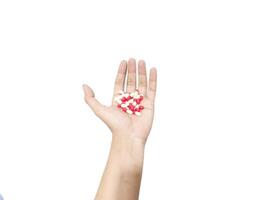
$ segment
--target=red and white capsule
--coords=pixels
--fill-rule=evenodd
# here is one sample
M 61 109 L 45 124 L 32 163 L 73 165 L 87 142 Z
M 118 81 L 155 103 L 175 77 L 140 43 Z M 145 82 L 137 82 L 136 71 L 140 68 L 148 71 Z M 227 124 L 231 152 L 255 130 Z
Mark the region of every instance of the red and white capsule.
M 141 115 L 141 112 L 144 108 L 145 107 L 141 105 L 141 103 L 144 98 L 143 94 L 140 94 L 138 90 L 135 91 L 130 93 L 119 91 L 119 95 L 114 98 L 114 100 L 117 104 L 117 107 L 123 111 L 124 112 L 130 114 Z

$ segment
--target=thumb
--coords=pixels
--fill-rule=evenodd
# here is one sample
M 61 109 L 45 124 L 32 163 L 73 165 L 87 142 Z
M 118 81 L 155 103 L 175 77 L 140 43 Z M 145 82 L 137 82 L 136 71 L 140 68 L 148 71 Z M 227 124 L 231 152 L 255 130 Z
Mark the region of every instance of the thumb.
M 85 101 L 96 115 L 100 117 L 101 117 L 102 112 L 103 114 L 104 107 L 95 97 L 95 95 L 93 91 L 88 85 L 85 84 L 81 87 L 83 87 L 84 95 L 84 99 Z

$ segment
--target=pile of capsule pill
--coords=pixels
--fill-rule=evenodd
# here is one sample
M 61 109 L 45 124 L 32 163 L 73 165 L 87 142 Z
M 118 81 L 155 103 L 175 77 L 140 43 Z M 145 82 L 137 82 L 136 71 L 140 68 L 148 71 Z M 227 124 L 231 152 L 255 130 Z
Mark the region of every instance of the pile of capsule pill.
M 141 112 L 144 108 L 145 107 L 141 105 L 141 103 L 144 97 L 142 93 L 141 95 L 137 89 L 136 91 L 129 93 L 128 92 L 120 91 L 118 96 L 116 97 L 115 97 L 114 101 L 117 102 L 117 107 L 121 109 L 124 112 L 130 114 L 141 115 Z

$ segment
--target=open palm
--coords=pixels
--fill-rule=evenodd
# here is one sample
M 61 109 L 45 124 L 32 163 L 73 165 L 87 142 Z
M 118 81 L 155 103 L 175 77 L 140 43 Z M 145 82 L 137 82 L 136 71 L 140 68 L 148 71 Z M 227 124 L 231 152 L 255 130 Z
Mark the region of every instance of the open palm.
M 147 87 L 147 80 L 146 65 L 144 61 L 140 60 L 138 63 L 138 77 L 136 72 L 137 70 L 136 63 L 135 59 L 132 58 L 127 61 L 129 62 L 123 60 L 120 64 L 115 82 L 113 98 L 112 104 L 110 106 L 106 106 L 100 103 L 95 97 L 93 90 L 87 85 L 83 85 L 84 93 L 84 97 L 86 102 L 100 119 L 104 121 L 106 125 L 110 128 L 113 134 L 135 137 L 146 141 L 152 126 L 153 119 L 154 113 L 154 104 L 156 92 L 157 76 L 157 72 L 155 68 L 151 68 L 149 75 L 149 83 Z M 133 92 L 138 88 L 139 92 L 143 94 L 144 98 L 141 104 L 145 107 L 140 116 L 134 115 L 130 115 L 121 111 L 122 110 L 118 108 L 114 99 L 119 93 L 119 91 L 124 90 L 125 87 L 127 92 Z M 127 74 L 127 80 L 125 79 Z

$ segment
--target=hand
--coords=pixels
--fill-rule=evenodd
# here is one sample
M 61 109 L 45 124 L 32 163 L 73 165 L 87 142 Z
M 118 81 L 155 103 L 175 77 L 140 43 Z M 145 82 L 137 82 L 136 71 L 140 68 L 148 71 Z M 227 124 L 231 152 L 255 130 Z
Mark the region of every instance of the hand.
M 83 85 L 84 93 L 84 98 L 86 102 L 98 117 L 105 122 L 105 124 L 109 127 L 113 134 L 113 137 L 124 137 L 136 139 L 140 140 L 145 143 L 150 132 L 152 125 L 154 113 L 154 104 L 156 92 L 157 78 L 157 72 L 155 68 L 151 68 L 149 75 L 149 83 L 147 87 L 146 63 L 141 59 L 138 63 L 138 81 L 136 81 L 137 77 L 136 70 L 136 63 L 135 59 L 131 58 L 128 62 L 123 60 L 120 64 L 115 82 L 113 98 L 112 99 L 112 104 L 109 106 L 102 105 L 95 97 L 93 90 L 87 85 Z M 124 90 L 126 85 L 126 92 L 131 92 L 135 91 L 137 86 L 140 93 L 144 95 L 144 100 L 140 103 L 145 107 L 142 111 L 140 116 L 134 115 L 130 115 L 121 111 L 117 106 L 113 99 L 118 95 L 120 90 Z M 128 73 L 127 83 L 125 78 L 127 73 Z

